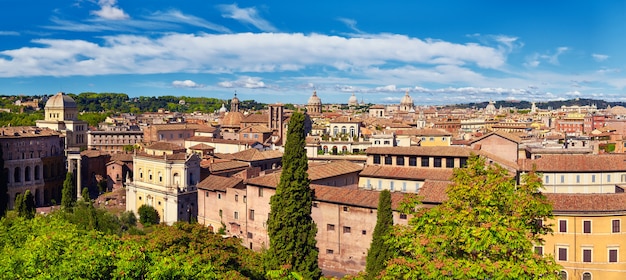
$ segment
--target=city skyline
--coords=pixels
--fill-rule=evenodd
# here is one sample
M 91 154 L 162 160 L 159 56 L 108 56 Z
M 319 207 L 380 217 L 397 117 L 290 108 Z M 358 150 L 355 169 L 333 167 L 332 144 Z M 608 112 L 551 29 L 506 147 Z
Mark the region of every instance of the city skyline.
M 230 99 L 236 91 L 241 100 L 252 99 L 260 102 L 305 104 L 315 89 L 324 103 L 345 103 L 352 94 L 367 103 L 398 103 L 407 90 L 417 105 L 438 105 L 499 100 L 539 101 L 580 98 L 626 101 L 626 78 L 622 75 L 626 60 L 623 53 L 626 4 L 619 2 L 555 1 L 546 2 L 440 1 L 433 3 L 415 3 L 411 1 L 372 4 L 335 2 L 292 3 L 287 1 L 261 2 L 252 1 L 208 3 L 201 1 L 152 1 L 145 3 L 109 0 L 91 1 L 54 1 L 25 6 L 21 1 L 7 0 L 0 14 L 5 19 L 0 27 L 0 94 L 52 94 L 56 92 L 123 92 L 132 97 L 170 95 Z

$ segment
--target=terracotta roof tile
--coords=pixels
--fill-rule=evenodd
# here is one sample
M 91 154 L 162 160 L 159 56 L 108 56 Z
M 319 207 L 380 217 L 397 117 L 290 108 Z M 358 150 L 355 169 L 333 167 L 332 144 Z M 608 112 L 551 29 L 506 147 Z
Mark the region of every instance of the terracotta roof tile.
M 613 212 L 626 211 L 626 193 L 594 194 L 574 194 L 552 193 L 546 193 L 545 195 L 553 205 L 553 212 L 557 213 L 562 212 L 579 212 L 592 213 Z
M 249 114 L 242 119 L 241 123 L 256 123 L 267 124 L 269 121 L 269 115 L 265 114 Z
M 433 129 L 427 128 L 425 129 L 406 129 L 398 130 L 396 131 L 396 135 L 401 135 L 420 136 L 452 136 L 453 134 L 441 129 Z
M 227 188 L 242 187 L 244 186 L 240 183 L 244 182 L 241 178 L 237 177 L 225 177 L 214 175 L 209 175 L 209 176 L 196 185 L 199 189 L 208 190 L 226 191 Z
M 537 159 L 520 159 L 518 163 L 521 171 L 528 171 L 532 170 L 533 166 L 536 166 L 538 172 L 590 172 L 594 171 L 598 172 L 605 171 L 626 171 L 626 154 L 605 154 L 601 155 L 581 154 L 570 155 L 560 154 L 546 154 Z
M 309 177 L 313 183 L 317 180 L 333 177 L 360 171 L 362 169 L 359 165 L 346 161 L 334 161 L 329 163 L 316 165 L 310 165 L 308 171 Z M 263 186 L 272 188 L 276 188 L 280 180 L 281 170 L 267 175 L 249 179 L 247 182 L 251 184 Z
M 253 148 L 251 148 L 246 150 L 235 153 L 230 154 L 227 158 L 248 162 L 265 160 L 270 159 L 282 158 L 283 154 L 282 152 L 273 150 L 264 151 L 260 151 Z
M 520 137 L 516 135 L 502 131 L 497 131 L 485 135 L 479 138 L 470 141 L 470 143 L 474 143 L 476 142 L 492 136 L 498 136 L 513 142 L 520 144 L 522 141 Z
M 185 148 L 177 144 L 172 143 L 168 142 L 158 142 L 146 147 L 146 149 L 159 150 L 175 151 L 176 150 L 184 150 Z
M 206 168 L 207 168 L 212 172 L 218 172 L 230 170 L 240 169 L 249 167 L 249 164 L 245 163 L 246 162 L 234 161 L 231 160 L 227 161 L 222 161 L 210 163 L 201 163 L 201 167 Z
M 312 184 L 311 187 L 315 192 L 314 201 L 322 201 L 336 203 L 346 205 L 358 206 L 366 208 L 375 209 L 378 207 L 378 203 L 380 192 L 372 190 L 353 189 L 338 187 L 332 187 Z M 392 209 L 397 210 L 401 202 L 405 195 L 404 193 L 392 192 L 391 195 L 392 205 Z
M 427 180 L 421 188 L 419 189 L 418 194 L 422 197 L 422 202 L 427 203 L 441 203 L 448 199 L 446 192 L 447 188 L 453 183 L 449 181 L 435 181 Z
M 52 136 L 60 136 L 61 133 L 51 129 L 47 128 L 41 128 L 33 126 L 16 126 L 12 127 L 0 127 L 0 138 L 18 138 L 31 137 Z
M 198 150 L 213 150 L 216 149 L 212 146 L 208 145 L 204 143 L 200 143 L 193 146 L 189 147 L 189 149 Z

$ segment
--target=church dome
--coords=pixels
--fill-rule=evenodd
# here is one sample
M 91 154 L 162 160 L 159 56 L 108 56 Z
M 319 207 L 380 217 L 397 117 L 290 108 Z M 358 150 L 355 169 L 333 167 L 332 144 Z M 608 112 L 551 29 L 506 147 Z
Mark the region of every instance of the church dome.
M 322 103 L 321 99 L 316 95 L 316 91 L 314 91 L 312 96 L 309 99 L 307 104 L 310 105 L 321 105 Z
M 496 110 L 497 111 L 494 104 L 496 103 L 492 101 L 490 101 L 488 105 L 485 108 L 485 113 L 488 114 L 496 114 Z
M 75 101 L 70 96 L 66 95 L 61 92 L 60 92 L 48 99 L 46 103 L 45 108 L 49 109 L 50 108 L 77 108 L 77 105 Z
M 244 115 L 240 112 L 228 112 L 224 117 L 222 121 L 222 127 L 240 127 L 241 123 L 242 119 L 243 121 Z
M 219 113 L 226 113 L 227 111 L 227 110 L 224 105 L 223 103 L 220 109 L 219 108 Z
M 613 115 L 626 115 L 626 108 L 622 106 L 615 106 L 607 110 L 607 112 Z
M 354 93 L 352 93 L 352 94 L 348 101 L 348 105 L 351 106 L 357 106 L 358 104 L 358 100 Z
M 409 93 L 410 92 L 406 91 L 405 95 L 401 100 L 400 104 L 402 105 L 413 106 L 413 104 L 414 104 L 412 99 L 409 95 Z
M 236 93 L 233 98 L 231 100 L 231 104 L 239 104 L 240 102 L 240 101 L 237 96 Z

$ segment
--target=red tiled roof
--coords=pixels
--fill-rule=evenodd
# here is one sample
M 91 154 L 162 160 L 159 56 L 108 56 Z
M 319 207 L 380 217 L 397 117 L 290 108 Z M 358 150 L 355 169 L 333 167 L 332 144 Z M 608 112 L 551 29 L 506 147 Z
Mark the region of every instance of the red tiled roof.
M 133 154 L 120 153 L 116 153 L 111 155 L 111 161 L 131 161 L 132 163 L 133 158 Z
M 418 190 L 418 195 L 421 196 L 422 202 L 427 203 L 441 203 L 448 199 L 446 192 L 447 188 L 452 184 L 452 182 L 440 181 L 435 181 L 427 180 L 422 187 Z
M 358 172 L 361 168 L 360 166 L 346 161 L 335 161 L 329 163 L 317 165 L 311 165 L 308 170 L 309 178 L 313 183 L 317 180 L 338 176 L 354 172 Z M 272 173 L 264 176 L 248 179 L 247 183 L 272 188 L 276 188 L 279 182 L 282 171 Z
M 269 121 L 269 115 L 265 114 L 250 114 L 246 116 L 241 120 L 241 123 L 258 123 L 267 124 Z
M 546 154 L 537 159 L 523 159 L 517 160 L 521 171 L 528 171 L 532 170 L 533 166 L 536 166 L 538 172 L 593 172 L 626 171 L 626 154 L 604 154 L 600 155 L 582 154 L 567 155 L 563 154 Z
M 497 132 L 490 133 L 483 136 L 479 138 L 473 140 L 469 143 L 474 143 L 476 142 L 492 136 L 498 136 L 518 144 L 521 143 L 521 139 L 519 136 L 509 133 L 502 131 L 495 131 Z
M 428 180 L 449 181 L 453 175 L 453 168 L 425 168 L 409 167 L 387 166 L 372 165 L 365 167 L 359 176 L 362 177 L 372 177 L 396 179 L 423 180 Z
M 551 193 L 544 194 L 553 205 L 553 212 L 557 213 L 562 212 L 566 213 L 571 212 L 600 213 L 626 211 L 626 193 L 593 194 L 573 194 Z
M 408 129 L 398 130 L 396 131 L 396 135 L 401 135 L 420 136 L 450 136 L 453 134 L 444 130 L 438 129 L 434 129 L 427 128 L 423 129 Z
M 176 150 L 184 150 L 185 148 L 177 144 L 172 143 L 168 142 L 158 142 L 146 147 L 146 149 L 159 150 L 175 151 Z
M 377 209 L 380 193 L 381 192 L 372 190 L 353 189 L 337 187 L 332 187 L 312 184 L 311 187 L 315 192 L 314 201 L 320 201 L 336 203 L 346 205 L 358 206 L 366 208 Z M 392 209 L 397 210 L 401 202 L 405 195 L 404 193 L 392 192 L 391 195 Z
M 193 146 L 189 147 L 190 149 L 197 150 L 213 150 L 216 149 L 212 146 L 208 145 L 204 143 L 200 143 Z
M 397 155 L 435 156 L 439 156 L 446 157 L 444 156 L 459 157 L 469 157 L 473 150 L 467 147 L 447 146 L 428 146 L 430 147 L 422 146 L 413 146 L 411 147 L 373 147 L 367 148 L 366 152 L 369 156 L 369 154 Z
M 235 153 L 230 154 L 227 158 L 248 162 L 265 160 L 270 159 L 282 158 L 283 154 L 282 152 L 273 150 L 264 151 L 260 151 L 253 148 L 251 148 L 246 150 Z
M 205 136 L 193 136 L 186 139 L 184 140 L 187 141 L 200 142 L 211 143 L 232 144 L 244 145 L 245 144 L 252 144 L 257 142 L 259 142 L 254 140 L 246 141 L 240 140 L 222 139 Z
M 245 168 L 249 166 L 247 163 L 238 161 L 234 161 L 228 160 L 230 161 L 224 161 L 209 163 L 210 164 L 203 163 L 200 165 L 204 168 L 208 168 L 211 172 L 218 172 L 230 170 L 240 169 Z
M 214 175 L 209 175 L 209 176 L 196 185 L 199 189 L 208 190 L 226 191 L 227 188 L 231 188 L 236 187 L 242 183 L 243 179 L 236 177 L 225 177 Z

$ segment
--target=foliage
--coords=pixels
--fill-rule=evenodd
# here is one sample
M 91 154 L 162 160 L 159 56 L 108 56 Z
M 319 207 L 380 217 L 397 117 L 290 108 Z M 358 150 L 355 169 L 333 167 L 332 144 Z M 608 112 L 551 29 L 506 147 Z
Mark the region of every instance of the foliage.
M 0 146 L 0 217 L 4 217 L 8 208 L 9 199 L 8 196 L 8 175 L 4 170 L 4 164 L 3 149 L 1 145 Z
M 31 190 L 26 190 L 24 194 L 20 194 L 16 196 L 15 203 L 15 208 L 18 212 L 18 216 L 23 218 L 30 219 L 34 218 L 36 211 L 36 209 L 34 197 L 30 191 Z
M 78 119 L 87 122 L 89 126 L 96 127 L 98 126 L 98 124 L 103 122 L 107 118 L 109 114 L 107 113 L 101 113 L 95 112 L 91 111 L 93 112 L 84 112 L 78 115 Z
M 515 180 L 500 166 L 485 166 L 485 160 L 472 155 L 469 160 L 466 168 L 455 170 L 454 183 L 447 191 L 448 199 L 442 204 L 429 210 L 421 208 L 410 221 L 408 226 L 396 226 L 387 243 L 392 246 L 395 253 L 394 258 L 390 260 L 383 275 L 383 279 L 440 279 L 444 278 L 461 279 L 556 279 L 559 267 L 551 256 L 544 257 L 534 253 L 533 246 L 543 242 L 541 236 L 552 231 L 548 226 L 536 221 L 551 218 L 552 207 L 547 200 L 539 191 L 542 187 L 540 178 L 533 172 L 524 176 L 520 185 L 516 185 Z
M 317 279 L 322 276 L 318 263 L 318 250 L 316 246 L 316 238 L 317 228 L 311 216 L 311 208 L 313 196 L 307 171 L 308 167 L 305 145 L 304 125 L 305 115 L 296 111 L 292 116 L 289 126 L 283 159 L 283 170 L 275 194 L 270 199 L 270 212 L 267 227 L 271 247 L 267 250 L 264 264 L 268 270 L 277 270 L 286 265 L 293 271 L 297 272 L 307 279 Z
M 237 239 L 225 239 L 211 233 L 203 225 L 177 224 L 171 226 L 159 225 L 158 229 L 147 235 L 118 237 L 91 230 L 86 230 L 66 221 L 62 215 L 40 215 L 31 220 L 24 219 L 19 217 L 5 218 L 0 221 L 0 272 L 4 279 L 263 279 L 263 273 L 259 266 L 260 259 L 258 254 L 242 247 Z
M 135 227 L 137 224 L 137 218 L 134 212 L 130 211 L 126 211 L 122 213 L 121 212 L 119 219 L 123 226 L 127 227 L 128 228 Z
M 0 126 L 34 126 L 37 120 L 44 120 L 44 114 L 43 109 L 42 111 L 38 111 L 22 113 L 16 113 L 0 112 Z
M 66 172 L 66 177 L 63 183 L 62 194 L 61 206 L 65 209 L 69 211 L 70 211 L 76 200 L 76 189 L 74 185 L 73 173 L 72 172 L 68 172 L 67 174 Z
M 393 214 L 391 206 L 391 195 L 389 190 L 384 190 L 380 192 L 377 213 L 377 222 L 373 233 L 372 240 L 368 253 L 366 261 L 366 274 L 368 279 L 373 279 L 380 274 L 381 271 L 385 268 L 385 264 L 392 256 L 392 252 L 389 244 L 385 244 L 385 239 L 393 227 Z
M 160 221 L 160 216 L 158 212 L 154 207 L 145 204 L 141 206 L 140 206 L 138 210 L 139 218 L 140 222 L 145 226 L 149 226 L 154 224 L 158 224 Z

